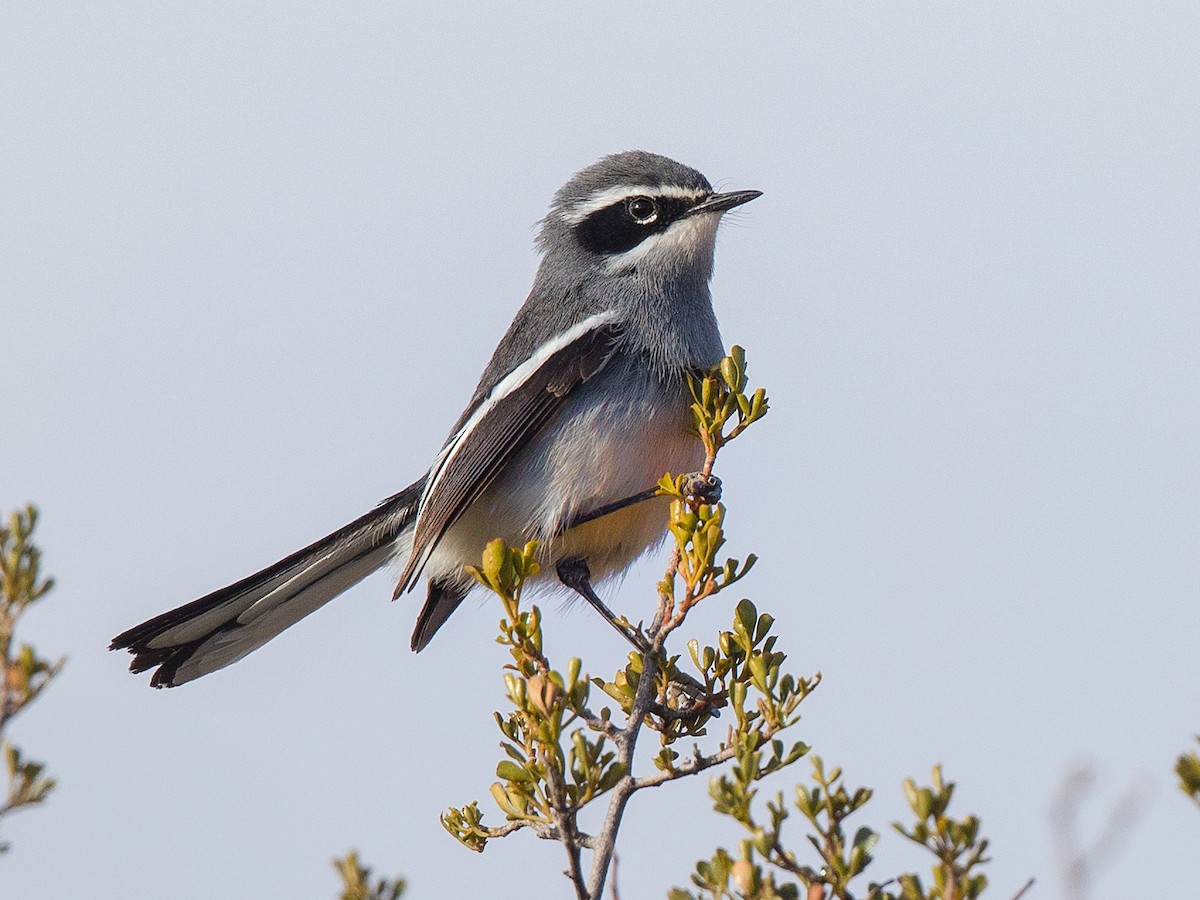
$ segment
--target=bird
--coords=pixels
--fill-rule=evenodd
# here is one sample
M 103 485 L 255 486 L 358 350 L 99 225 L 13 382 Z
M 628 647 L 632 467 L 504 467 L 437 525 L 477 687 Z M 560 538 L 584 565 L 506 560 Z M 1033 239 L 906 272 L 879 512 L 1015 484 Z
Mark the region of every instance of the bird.
M 759 190 L 716 191 L 700 171 L 658 154 L 636 150 L 609 155 L 575 173 L 555 194 L 535 240 L 541 257 L 530 292 L 487 363 L 473 395 L 426 474 L 363 516 L 246 578 L 137 625 L 114 638 L 109 649 L 130 651 L 134 674 L 152 669 L 151 686 L 172 687 L 195 680 L 241 659 L 380 568 L 391 564 L 400 569 L 393 600 L 426 579 L 426 598 L 412 631 L 411 650 L 422 651 L 476 584 L 465 566 L 478 565 L 487 542 L 498 537 L 517 547 L 535 540 L 544 583 L 573 589 L 607 614 L 592 585 L 623 572 L 665 537 L 669 505 L 652 488 L 665 473 L 691 473 L 703 464 L 704 452 L 691 420 L 688 376 L 716 366 L 725 353 L 710 290 L 717 230 L 723 214 L 762 195 Z

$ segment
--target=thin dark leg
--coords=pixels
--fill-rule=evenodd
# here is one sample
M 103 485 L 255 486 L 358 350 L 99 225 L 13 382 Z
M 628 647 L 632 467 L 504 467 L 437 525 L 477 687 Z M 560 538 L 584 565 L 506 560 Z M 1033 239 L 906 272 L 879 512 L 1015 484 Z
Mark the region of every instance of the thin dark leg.
M 654 487 L 618 501 L 600 507 L 576 516 L 560 528 L 559 536 L 570 529 L 634 505 L 654 498 L 658 493 L 658 488 Z
M 556 571 L 561 582 L 585 598 L 594 609 L 638 651 L 645 654 L 649 649 L 649 645 L 641 636 L 618 622 L 616 617 L 597 595 L 590 584 L 590 571 L 585 559 L 573 557 L 558 561 Z M 698 681 L 682 672 L 677 672 L 673 680 L 686 695 L 694 699 L 705 695 L 705 688 Z M 719 710 L 714 709 L 712 714 L 719 717 Z
M 634 505 L 654 498 L 659 495 L 659 490 L 656 486 L 636 494 L 578 515 L 560 527 L 557 536 L 561 535 L 570 529 Z M 690 473 L 684 484 L 685 493 L 707 504 L 716 504 L 721 498 L 721 480 L 715 476 L 699 473 Z
M 572 557 L 558 561 L 556 571 L 560 581 L 565 585 L 578 593 L 612 626 L 639 651 L 644 652 L 648 649 L 644 639 L 617 621 L 617 618 L 595 592 L 590 581 L 590 571 L 585 559 Z

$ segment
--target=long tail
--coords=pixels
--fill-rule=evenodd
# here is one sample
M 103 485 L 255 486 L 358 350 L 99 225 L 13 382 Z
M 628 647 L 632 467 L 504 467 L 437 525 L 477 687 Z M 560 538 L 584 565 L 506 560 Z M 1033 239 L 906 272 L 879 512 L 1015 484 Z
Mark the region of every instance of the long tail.
M 397 539 L 411 526 L 424 485 L 424 477 L 357 520 L 251 576 L 141 624 L 113 638 L 110 649 L 126 649 L 135 656 L 129 669 L 136 674 L 157 666 L 150 683 L 155 687 L 174 687 L 234 663 L 363 579 L 392 559 Z

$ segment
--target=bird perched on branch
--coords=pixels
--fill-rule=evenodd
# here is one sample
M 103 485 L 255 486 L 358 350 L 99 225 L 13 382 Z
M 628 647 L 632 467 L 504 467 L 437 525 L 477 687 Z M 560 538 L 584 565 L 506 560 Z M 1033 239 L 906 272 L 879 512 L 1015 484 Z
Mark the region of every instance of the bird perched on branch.
M 761 195 L 751 190 L 717 193 L 700 172 L 660 155 L 636 151 L 610 155 L 579 172 L 558 191 L 537 236 L 542 258 L 530 293 L 494 352 L 467 407 L 427 473 L 359 519 L 253 575 L 119 634 L 110 647 L 131 651 L 133 673 L 157 667 L 150 681 L 155 688 L 176 686 L 232 664 L 389 562 L 401 568 L 395 595 L 411 590 L 423 576 L 428 590 L 411 639 L 414 651 L 425 647 L 475 584 L 463 566 L 479 563 L 485 543 L 498 536 L 517 546 L 536 539 L 544 572 L 581 594 L 613 621 L 591 585 L 621 572 L 664 536 L 668 507 L 652 488 L 665 472 L 688 473 L 703 464 L 704 450 L 692 430 L 686 375 L 715 366 L 724 353 L 709 289 L 716 233 L 722 214 Z

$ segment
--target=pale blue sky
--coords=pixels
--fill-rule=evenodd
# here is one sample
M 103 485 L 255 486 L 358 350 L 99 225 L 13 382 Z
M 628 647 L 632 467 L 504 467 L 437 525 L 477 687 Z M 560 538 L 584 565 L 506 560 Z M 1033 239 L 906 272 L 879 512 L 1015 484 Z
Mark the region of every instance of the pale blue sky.
M 486 795 L 498 752 L 491 712 L 502 700 L 494 605 L 470 603 L 419 658 L 406 649 L 417 606 L 378 575 L 236 667 L 175 691 L 152 692 L 105 643 L 125 627 L 241 576 L 354 517 L 425 470 L 528 286 L 534 267 L 533 226 L 564 179 L 602 154 L 637 147 L 678 157 L 722 186 L 766 192 L 722 231 L 714 290 L 725 337 L 749 348 L 753 380 L 771 392 L 773 413 L 723 460 L 734 554 L 762 557 L 743 590 L 774 613 L 797 670 L 825 673 L 795 734 L 878 793 L 863 822 L 881 826 L 903 813 L 900 781 L 940 761 L 993 840 L 995 895 L 1005 898 L 1036 874 L 1039 898 L 1059 895 L 1046 807 L 1069 765 L 1091 759 L 1102 774 L 1084 823 L 1090 834 L 1126 786 L 1144 785 L 1149 806 L 1093 897 L 1183 896 L 1195 890 L 1198 813 L 1173 791 L 1172 760 L 1200 729 L 1200 474 L 1200 9 L 1193 3 L 624 4 L 449 8 L 440 4 L 85 4 L 7 4 L 0 12 L 0 508 L 35 500 L 44 510 L 40 539 L 60 586 L 23 633 L 46 654 L 68 653 L 68 669 L 12 736 L 62 782 L 47 806 L 6 822 L 0 894 L 60 898 L 334 897 L 330 857 L 356 845 L 374 866 L 409 877 L 413 897 L 567 895 L 560 848 L 521 834 L 473 856 L 442 832 L 438 811 Z M 620 848 L 623 897 L 659 897 L 737 829 L 712 815 L 699 779 L 635 799 Z M 551 648 L 585 648 L 590 669 L 611 673 L 625 650 L 586 609 L 550 616 Z M 660 559 L 636 568 L 613 602 L 632 615 L 648 608 Z M 926 862 L 885 832 L 876 875 Z M 714 607 L 695 617 L 695 633 L 711 634 L 730 617 Z

